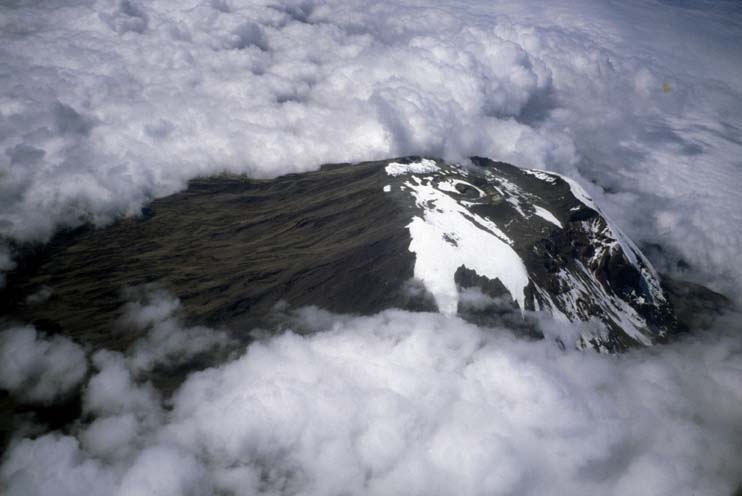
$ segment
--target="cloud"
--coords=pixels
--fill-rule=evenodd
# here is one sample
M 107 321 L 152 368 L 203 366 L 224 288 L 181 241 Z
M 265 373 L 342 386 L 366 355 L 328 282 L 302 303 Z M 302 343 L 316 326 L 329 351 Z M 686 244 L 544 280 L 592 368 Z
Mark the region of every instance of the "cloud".
M 185 364 L 207 351 L 225 349 L 235 344 L 225 331 L 219 331 L 200 326 L 191 327 L 184 325 L 178 313 L 181 307 L 180 300 L 161 289 L 149 286 L 128 289 L 129 302 L 123 306 L 123 314 L 118 324 L 122 331 L 147 333 L 136 341 L 128 351 L 127 364 L 135 372 L 151 371 L 155 366 L 171 367 Z
M 85 451 L 98 459 L 110 462 L 129 458 L 140 450 L 145 443 L 145 436 L 160 425 L 163 416 L 160 395 L 149 382 L 139 383 L 134 379 L 123 355 L 102 350 L 93 355 L 93 360 L 98 371 L 90 380 L 84 392 L 83 401 L 83 414 L 94 416 L 94 420 L 79 433 L 78 439 Z
M 101 226 L 121 215 L 136 215 L 146 201 L 184 188 L 189 178 L 226 171 L 265 177 L 314 169 L 320 164 L 418 154 L 457 159 L 475 154 L 565 173 L 577 179 L 633 239 L 663 247 L 651 252 L 658 266 L 685 275 L 740 296 L 742 152 L 742 66 L 737 64 L 741 14 L 734 2 L 527 2 L 285 1 L 82 1 L 55 6 L 33 1 L 0 5 L 0 273 L 12 269 L 11 242 L 45 240 L 60 226 L 91 222 Z M 15 441 L 1 460 L 0 484 L 8 494 L 339 494 L 501 493 L 506 494 L 731 494 L 742 482 L 739 466 L 742 431 L 739 319 L 730 317 L 711 332 L 668 346 L 609 357 L 559 347 L 579 331 L 572 325 L 536 319 L 530 324 L 548 338 L 542 341 L 517 340 L 507 316 L 476 325 L 442 315 L 393 311 L 359 319 L 305 308 L 288 319 L 294 331 L 275 337 L 253 331 L 259 340 L 220 366 L 193 373 L 173 396 L 164 396 L 149 382 L 154 369 L 187 363 L 203 351 L 235 346 L 222 331 L 184 325 L 176 298 L 148 290 L 135 293 L 116 332 L 128 332 L 135 343 L 123 353 L 100 350 L 93 354 L 93 372 L 82 391 L 83 417 L 63 431 Z M 31 401 L 48 403 L 83 383 L 87 368 L 84 350 L 65 338 L 44 336 L 27 326 L 0 333 L 2 387 Z M 498 304 L 467 292 L 463 303 L 475 310 Z
M 225 352 L 236 343 L 225 331 L 198 326 L 194 327 L 184 325 L 179 314 L 180 301 L 168 293 L 150 286 L 128 289 L 129 302 L 124 305 L 122 316 L 113 332 L 134 334 L 133 344 L 122 354 L 101 350 L 93 355 L 93 362 L 101 371 L 90 381 L 87 392 L 88 402 L 100 395 L 104 395 L 99 407 L 89 406 L 94 413 L 103 406 L 127 400 L 129 373 L 140 375 L 151 371 L 156 367 L 171 368 L 188 364 L 201 355 L 211 352 Z M 22 400 L 37 403 L 51 403 L 72 392 L 84 379 L 88 370 L 88 360 L 84 348 L 65 336 L 48 336 L 31 326 L 17 326 L 0 330 L 0 386 Z M 48 289 L 43 289 L 31 297 L 30 304 L 48 298 Z M 93 393 L 98 387 L 101 393 Z M 100 380 L 104 385 L 98 386 Z
M 30 326 L 13 327 L 0 331 L 0 388 L 9 391 L 24 401 L 39 403 L 49 403 L 73 391 L 84 380 L 87 370 L 87 362 L 84 349 L 68 338 L 61 336 L 47 336 Z
M 168 401 L 161 400 L 148 384 L 135 381 L 122 356 L 100 351 L 94 359 L 98 371 L 86 389 L 85 410 L 94 420 L 65 436 L 52 434 L 16 442 L 7 453 L 0 474 L 9 494 L 160 494 L 419 494 L 442 493 L 485 494 L 676 494 L 731 494 L 742 479 L 738 465 L 742 420 L 742 388 L 739 365 L 742 352 L 732 318 L 713 333 L 671 345 L 612 357 L 560 348 L 551 339 L 525 342 L 498 328 L 476 327 L 457 318 L 437 314 L 388 311 L 372 317 L 337 316 L 307 308 L 293 316 L 307 327 L 321 325 L 326 331 L 304 336 L 288 332 L 252 343 L 243 355 L 220 366 L 194 373 Z
M 48 435 L 34 440 L 28 439 L 23 440 L 13 448 L 13 454 L 0 469 L 5 491 L 9 494 L 20 494 L 37 496 L 46 495 L 71 496 L 84 489 L 88 494 L 111 494 L 116 480 L 114 474 L 107 470 L 101 463 L 91 459 L 80 450 L 78 441 L 68 436 Z M 59 472 L 45 479 L 39 478 L 34 466 L 49 468 Z
M 146 387 L 136 386 L 123 356 L 119 354 L 103 350 L 98 352 L 93 356 L 93 360 L 99 372 L 92 377 L 85 390 L 84 403 L 85 411 L 98 415 L 113 415 L 121 413 L 131 412 L 149 414 L 159 403 L 156 391 L 150 386 Z
M 88 221 L 102 225 L 121 215 L 136 215 L 145 201 L 184 188 L 188 178 L 227 170 L 263 177 L 313 169 L 323 162 L 357 161 L 414 153 L 455 159 L 474 154 L 564 172 L 579 179 L 634 239 L 664 245 L 668 259 L 686 259 L 697 269 L 692 276 L 735 294 L 742 278 L 735 256 L 742 244 L 737 192 L 740 188 L 741 73 L 734 48 L 740 44 L 740 10 L 731 3 L 705 3 L 695 8 L 670 2 L 505 2 L 453 1 L 444 3 L 297 1 L 236 3 L 227 1 L 147 2 L 108 0 L 72 3 L 52 9 L 44 2 L 2 5 L 2 89 L 0 93 L 0 235 L 18 240 L 47 240 L 57 227 Z

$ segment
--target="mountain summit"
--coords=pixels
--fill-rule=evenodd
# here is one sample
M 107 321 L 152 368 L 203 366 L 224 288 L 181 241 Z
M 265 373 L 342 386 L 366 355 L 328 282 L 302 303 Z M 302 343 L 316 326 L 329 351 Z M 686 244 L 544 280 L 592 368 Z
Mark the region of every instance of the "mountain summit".
M 7 311 L 21 318 L 49 323 L 81 338 L 106 343 L 106 330 L 118 318 L 127 288 L 156 282 L 180 298 L 188 321 L 238 330 L 264 325 L 278 307 L 314 305 L 334 312 L 369 314 L 391 307 L 454 314 L 487 323 L 503 317 L 526 324 L 539 311 L 564 321 L 589 323 L 575 345 L 613 351 L 661 342 L 681 328 L 668 295 L 652 265 L 575 181 L 554 173 L 520 168 L 478 157 L 464 166 L 416 156 L 382 161 L 324 166 L 320 171 L 265 180 L 225 177 L 194 180 L 186 191 L 153 202 L 138 219 L 126 219 L 104 229 L 86 228 L 62 234 L 9 278 Z M 39 292 L 51 296 L 40 301 Z
M 544 311 L 563 321 L 600 321 L 594 333 L 581 337 L 581 346 L 588 342 L 599 348 L 613 349 L 636 345 L 649 345 L 666 337 L 677 325 L 671 306 L 664 292 L 658 275 L 640 251 L 601 211 L 578 183 L 555 173 L 518 168 L 511 165 L 474 157 L 475 167 L 443 164 L 430 160 L 392 162 L 384 168 L 390 180 L 386 190 L 414 207 L 415 213 L 408 227 L 412 239 L 409 250 L 416 254 L 414 274 L 433 296 L 439 310 L 445 314 L 459 311 L 459 289 L 476 285 L 490 297 L 507 297 L 521 311 Z

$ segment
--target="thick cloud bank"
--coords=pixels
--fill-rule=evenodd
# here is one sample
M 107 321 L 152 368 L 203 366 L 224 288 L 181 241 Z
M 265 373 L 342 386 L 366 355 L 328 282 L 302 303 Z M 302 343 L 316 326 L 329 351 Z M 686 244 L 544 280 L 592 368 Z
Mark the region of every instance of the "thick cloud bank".
M 54 433 L 17 442 L 9 450 L 0 469 L 0 480 L 9 495 L 92 495 L 313 494 L 543 494 L 730 495 L 742 480 L 739 460 L 742 453 L 742 346 L 733 333 L 723 332 L 661 348 L 614 357 L 560 349 L 553 341 L 523 342 L 500 330 L 479 328 L 453 317 L 390 311 L 368 318 L 337 317 L 310 309 L 299 314 L 297 322 L 327 330 L 306 337 L 289 332 L 251 345 L 238 359 L 192 375 L 167 403 L 149 384 L 134 379 L 123 355 L 99 351 L 93 358 L 97 371 L 86 387 L 83 403 L 88 420 L 66 435 Z
M 742 16 L 736 2 L 577 2 L 379 1 L 273 1 L 191 0 L 185 1 L 81 0 L 66 2 L 4 2 L 0 9 L 0 228 L 0 235 L 23 240 L 46 239 L 58 225 L 108 221 L 120 214 L 136 214 L 145 200 L 183 188 L 187 178 L 227 170 L 265 177 L 315 168 L 322 162 L 363 160 L 415 153 L 455 159 L 478 153 L 525 166 L 560 170 L 581 180 L 634 239 L 662 244 L 668 270 L 682 257 L 698 268 L 696 275 L 723 289 L 739 287 L 742 269 L 734 263 L 742 243 L 742 217 L 738 195 L 742 187 L 742 68 L 738 62 L 742 33 Z M 12 265 L 8 255 L 0 250 L 0 271 Z
M 128 296 L 131 301 L 124 306 L 124 311 L 119 325 L 123 330 L 139 334 L 144 333 L 131 347 L 128 352 L 128 366 L 135 373 L 149 372 L 157 365 L 171 367 L 187 364 L 192 359 L 205 351 L 226 348 L 232 343 L 226 332 L 198 326 L 190 327 L 183 324 L 178 314 L 181 304 L 179 300 L 166 292 L 155 287 L 144 286 L 130 290 Z
M 47 337 L 30 326 L 14 327 L 0 331 L 0 388 L 14 393 L 22 400 L 31 402 L 48 403 L 65 395 L 82 382 L 87 371 L 87 362 L 84 349 L 66 337 L 60 336 Z

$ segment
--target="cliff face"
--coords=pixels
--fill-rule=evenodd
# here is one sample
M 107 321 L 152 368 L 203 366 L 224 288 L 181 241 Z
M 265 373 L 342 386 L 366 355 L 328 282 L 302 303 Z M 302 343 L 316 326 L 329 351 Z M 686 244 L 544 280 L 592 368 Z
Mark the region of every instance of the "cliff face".
M 153 282 L 180 297 L 188 321 L 241 331 L 265 324 L 277 304 L 296 306 L 314 305 L 334 312 L 368 314 L 392 307 L 448 313 L 485 321 L 488 314 L 509 315 L 508 319 L 527 321 L 531 311 L 547 312 L 562 320 L 595 322 L 576 344 L 614 351 L 663 341 L 680 327 L 669 299 L 650 263 L 574 181 L 554 174 L 524 169 L 475 157 L 467 167 L 430 159 L 406 158 L 350 165 L 327 165 L 319 171 L 264 180 L 224 177 L 192 181 L 187 191 L 152 202 L 140 218 L 123 220 L 103 229 L 88 228 L 60 235 L 29 263 L 11 276 L 6 292 L 6 314 L 28 321 L 36 321 L 95 344 L 111 346 L 109 329 L 118 317 L 126 289 Z M 475 290 L 486 301 L 473 312 L 461 295 Z

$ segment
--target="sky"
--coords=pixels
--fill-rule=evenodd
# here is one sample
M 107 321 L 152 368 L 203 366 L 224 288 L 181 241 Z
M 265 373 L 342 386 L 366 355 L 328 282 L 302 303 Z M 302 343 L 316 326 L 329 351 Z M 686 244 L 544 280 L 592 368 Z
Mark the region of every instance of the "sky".
M 317 169 L 322 163 L 371 160 L 413 154 L 459 161 L 474 154 L 569 175 L 583 185 L 607 215 L 646 251 L 659 271 L 703 283 L 742 302 L 742 200 L 742 9 L 736 1 L 351 1 L 227 1 L 15 1 L 0 2 L 0 272 L 13 268 L 15 242 L 45 242 L 60 228 L 91 222 L 102 226 L 121 216 L 138 215 L 145 202 L 184 189 L 191 178 L 227 171 L 265 177 Z M 49 337 L 24 324 L 0 332 L 0 353 L 15 358 L 0 365 L 0 385 L 30 402 L 47 403 L 83 390 L 85 416 L 72 431 L 19 439 L 3 458 L 0 479 L 10 494 L 79 494 L 84 486 L 94 494 L 211 494 L 465 493 L 532 494 L 548 491 L 575 494 L 730 494 L 740 484 L 741 406 L 739 318 L 727 317 L 715 329 L 671 346 L 613 357 L 557 349 L 550 340 L 526 344 L 450 316 L 390 312 L 362 319 L 307 310 L 296 318 L 319 331 L 314 337 L 288 333 L 244 348 L 219 330 L 186 327 L 177 317 L 179 302 L 166 293 L 156 292 L 144 302 L 132 297 L 129 325 L 144 334 L 126 354 L 89 349 L 64 337 Z M 234 351 L 230 361 L 192 376 L 174 396 L 163 398 L 146 380 L 156 363 L 170 363 L 217 347 Z M 544 322 L 546 336 L 572 332 Z

